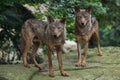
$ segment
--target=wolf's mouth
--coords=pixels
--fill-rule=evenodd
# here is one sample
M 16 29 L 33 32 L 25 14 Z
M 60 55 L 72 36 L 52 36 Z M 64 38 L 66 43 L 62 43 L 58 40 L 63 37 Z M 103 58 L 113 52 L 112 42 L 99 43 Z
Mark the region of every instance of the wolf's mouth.
M 61 36 L 56 35 L 52 35 L 52 37 L 55 39 L 57 39 Z
M 58 38 L 58 36 L 57 35 L 53 35 L 54 38 Z
M 86 26 L 85 25 L 84 23 L 80 23 L 80 25 L 82 28 Z

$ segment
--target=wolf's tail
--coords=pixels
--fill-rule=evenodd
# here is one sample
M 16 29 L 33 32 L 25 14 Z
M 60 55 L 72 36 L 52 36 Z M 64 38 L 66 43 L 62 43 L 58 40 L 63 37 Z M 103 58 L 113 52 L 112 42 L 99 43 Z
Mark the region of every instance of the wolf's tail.
M 19 47 L 21 55 L 22 54 L 25 48 L 25 43 L 26 45 L 25 40 L 25 34 L 23 30 L 23 27 L 26 25 L 23 25 L 21 31 L 20 43 Z
M 24 50 L 25 42 L 24 38 L 22 37 L 21 36 L 20 42 L 20 46 L 19 47 L 21 55 L 22 54 Z
M 27 38 L 29 34 L 26 33 L 29 33 L 28 29 L 31 29 L 32 32 L 31 26 L 32 26 L 30 18 L 29 20 L 25 21 L 24 25 L 22 27 L 21 32 L 20 45 L 20 51 L 22 54 L 25 48 L 26 43 L 26 39 L 27 40 L 29 39 Z

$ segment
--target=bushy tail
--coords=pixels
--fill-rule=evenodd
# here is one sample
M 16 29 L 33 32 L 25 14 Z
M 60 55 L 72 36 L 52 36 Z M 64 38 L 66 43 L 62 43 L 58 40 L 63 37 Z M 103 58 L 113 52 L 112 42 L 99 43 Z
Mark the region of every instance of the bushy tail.
M 20 42 L 20 46 L 19 47 L 21 55 L 22 54 L 24 50 L 25 42 L 23 37 L 21 37 Z
M 27 37 L 29 35 L 27 33 L 29 33 L 27 29 L 29 29 L 29 28 L 31 29 L 30 26 L 31 26 L 31 23 L 30 22 L 31 22 L 31 20 L 28 20 L 24 23 L 24 25 L 22 26 L 22 29 L 21 29 L 20 47 L 19 48 L 20 48 L 20 52 L 23 53 L 24 50 L 25 48 Z M 26 33 L 27 32 L 27 33 Z
M 20 48 L 20 53 L 22 54 L 24 50 L 25 46 L 25 35 L 23 34 L 25 34 L 22 28 L 21 32 L 20 43 L 19 50 Z

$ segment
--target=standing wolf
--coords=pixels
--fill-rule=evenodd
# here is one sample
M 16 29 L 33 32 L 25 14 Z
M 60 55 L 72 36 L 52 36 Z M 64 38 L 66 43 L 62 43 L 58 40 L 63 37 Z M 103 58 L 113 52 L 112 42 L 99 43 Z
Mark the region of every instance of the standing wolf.
M 97 42 L 98 46 L 98 55 L 101 56 L 102 56 L 102 52 L 100 48 L 100 42 L 98 30 L 98 23 L 95 17 L 91 16 L 91 7 L 89 7 L 86 9 L 80 9 L 79 7 L 75 7 L 75 33 L 77 41 L 78 58 L 78 62 L 77 60 L 76 66 L 85 66 L 86 64 L 87 53 L 88 49 L 88 45 L 89 41 L 91 38 L 92 37 L 96 37 Z M 84 41 L 85 44 L 84 49 L 84 55 L 82 59 L 81 48 L 80 44 L 82 40 L 83 41 Z
M 26 21 L 22 27 L 21 34 L 21 46 L 22 56 L 23 62 L 25 67 L 30 67 L 27 62 L 26 58 L 27 56 L 27 52 L 30 47 L 31 44 L 33 44 L 33 50 L 31 56 L 31 58 L 37 68 L 38 67 L 40 70 L 41 68 L 37 62 L 35 58 L 36 54 L 36 52 L 38 48 L 41 43 L 45 43 L 47 45 L 48 49 L 48 53 L 49 69 L 49 76 L 54 77 L 54 72 L 52 68 L 52 50 L 55 48 L 57 52 L 57 56 L 59 65 L 60 72 L 62 76 L 68 76 L 68 74 L 63 70 L 62 63 L 62 52 L 63 46 L 65 42 L 66 33 L 65 22 L 66 21 L 65 18 L 61 19 L 53 19 L 53 18 L 49 16 L 48 18 L 48 22 L 41 21 L 36 19 L 30 19 Z

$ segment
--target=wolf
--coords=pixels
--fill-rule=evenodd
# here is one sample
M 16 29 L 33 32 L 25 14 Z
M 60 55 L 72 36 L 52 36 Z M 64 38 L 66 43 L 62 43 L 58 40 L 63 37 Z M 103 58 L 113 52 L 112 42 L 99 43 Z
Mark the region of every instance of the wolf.
M 77 42 L 78 59 L 77 63 L 74 65 L 79 66 L 84 66 L 86 65 L 86 61 L 88 48 L 89 40 L 93 37 L 95 37 L 97 41 L 98 55 L 98 56 L 102 56 L 102 52 L 100 46 L 100 41 L 98 29 L 98 20 L 97 22 L 96 17 L 91 15 L 92 9 L 92 8 L 90 5 L 89 7 L 85 9 L 81 9 L 77 6 L 74 7 L 75 13 L 75 34 Z M 84 53 L 83 57 L 82 58 L 81 49 L 81 45 L 80 45 L 83 40 L 84 44 L 84 50 L 83 54 Z
M 49 68 L 49 75 L 50 77 L 54 77 L 54 72 L 52 66 L 52 53 L 53 49 L 56 49 L 57 53 L 57 57 L 59 65 L 60 72 L 62 76 L 68 76 L 68 73 L 64 71 L 62 64 L 62 52 L 63 46 L 65 42 L 66 34 L 66 26 L 65 21 L 66 23 L 66 18 L 64 17 L 61 19 L 55 19 L 50 16 L 47 17 L 48 21 L 48 22 L 43 21 L 35 19 L 29 19 L 26 21 L 25 22 L 22 27 L 21 32 L 21 48 L 23 63 L 25 67 L 30 67 L 28 63 L 27 62 L 26 58 L 27 56 L 27 52 L 31 45 L 32 43 L 33 47 L 33 50 L 31 55 L 31 59 L 35 65 L 35 67 L 38 67 L 41 71 L 41 68 L 39 64 L 37 62 L 35 57 L 36 55 L 36 53 L 40 44 L 43 43 L 47 45 L 48 50 L 48 54 Z

